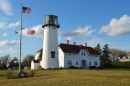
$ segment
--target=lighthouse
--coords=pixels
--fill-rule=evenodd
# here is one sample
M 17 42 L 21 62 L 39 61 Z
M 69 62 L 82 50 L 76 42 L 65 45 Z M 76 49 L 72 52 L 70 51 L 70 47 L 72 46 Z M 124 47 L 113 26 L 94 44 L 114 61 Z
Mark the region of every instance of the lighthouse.
M 42 68 L 46 69 L 51 68 L 59 68 L 59 64 L 58 53 L 58 29 L 60 26 L 58 23 L 58 16 L 52 15 L 46 15 L 45 17 L 44 24 L 42 26 L 44 29 L 44 36 L 43 41 L 44 39 L 43 43 L 42 60 L 40 64 L 41 64 Z

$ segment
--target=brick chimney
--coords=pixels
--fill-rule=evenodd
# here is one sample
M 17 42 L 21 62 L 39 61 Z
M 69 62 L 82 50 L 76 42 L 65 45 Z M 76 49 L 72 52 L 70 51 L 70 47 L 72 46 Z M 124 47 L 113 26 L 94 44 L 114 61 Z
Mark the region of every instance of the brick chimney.
M 88 47 L 87 46 L 87 43 L 85 41 L 84 46 Z
M 73 42 L 73 45 L 76 45 L 76 42 Z
M 66 40 L 66 44 L 69 44 L 69 40 Z
M 82 44 L 80 44 L 79 47 L 82 47 Z

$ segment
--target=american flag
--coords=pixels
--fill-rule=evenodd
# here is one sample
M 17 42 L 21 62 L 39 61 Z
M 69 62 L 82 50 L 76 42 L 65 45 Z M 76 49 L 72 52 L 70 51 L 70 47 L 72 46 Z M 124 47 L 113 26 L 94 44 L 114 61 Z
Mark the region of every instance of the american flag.
M 28 13 L 28 15 L 31 11 L 31 8 L 27 7 L 22 7 L 22 13 Z
M 31 30 L 27 33 L 30 34 L 35 34 L 35 31 L 33 30 Z

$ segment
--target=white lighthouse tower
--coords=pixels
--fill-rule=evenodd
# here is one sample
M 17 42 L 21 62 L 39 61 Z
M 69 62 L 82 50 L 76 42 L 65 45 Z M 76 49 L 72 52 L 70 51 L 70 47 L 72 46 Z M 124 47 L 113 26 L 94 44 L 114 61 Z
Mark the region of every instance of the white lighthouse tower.
M 51 68 L 59 68 L 58 52 L 58 29 L 60 26 L 58 23 L 58 17 L 54 15 L 49 15 L 45 16 L 45 21 L 43 25 L 42 26 L 44 29 L 44 37 L 43 52 L 41 64 L 42 68 L 46 69 Z

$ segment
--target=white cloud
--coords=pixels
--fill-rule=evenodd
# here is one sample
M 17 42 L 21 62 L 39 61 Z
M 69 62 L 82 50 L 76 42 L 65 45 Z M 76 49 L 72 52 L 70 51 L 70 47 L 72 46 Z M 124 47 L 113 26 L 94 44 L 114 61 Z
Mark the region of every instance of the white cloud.
M 44 28 L 43 30 L 42 25 L 38 25 L 36 26 L 35 26 L 31 28 L 27 28 L 22 30 L 22 35 L 29 37 L 43 37 Z M 27 34 L 29 30 L 34 30 L 35 32 L 35 34 L 31 35 Z
M 3 40 L 5 41 L 0 41 L 0 47 L 5 46 L 11 46 L 19 44 L 19 41 L 17 40 L 8 41 L 10 40 Z
M 0 17 L 1 20 L 8 20 L 8 18 L 2 17 Z
M 15 22 L 17 23 L 11 23 L 7 26 L 10 28 L 13 28 L 19 26 L 20 24 L 20 22 Z
M 5 53 L 8 54 L 6 53 L 10 54 L 14 54 L 18 53 L 18 50 L 10 48 L 7 50 L 0 50 L 0 53 Z
M 87 44 L 87 46 L 96 47 L 99 43 L 102 49 L 106 43 L 107 45 L 108 43 L 109 48 L 121 47 L 116 44 L 120 44 L 116 42 L 111 42 L 107 40 L 105 40 L 101 38 L 95 38 L 90 40 L 85 41 Z
M 84 37 L 91 35 L 95 30 L 91 30 L 91 28 L 90 30 L 91 26 L 87 26 L 84 28 L 78 28 L 77 30 L 73 30 L 69 32 L 59 32 L 59 40 L 61 38 L 65 38 L 70 40 Z M 27 28 L 22 30 L 22 35 L 26 36 L 27 37 L 43 37 L 44 32 L 44 28 L 43 30 L 42 25 L 38 25 L 36 26 L 35 26 L 31 28 Z M 35 30 L 35 34 L 31 35 L 27 34 L 29 30 Z
M 75 39 L 79 39 L 90 35 L 96 30 L 89 29 L 93 27 L 89 26 L 86 26 L 85 28 L 78 28 L 78 29 L 67 32 L 59 33 L 59 35 L 60 37 L 58 38 L 65 38 L 70 40 Z
M 4 33 L 3 36 L 6 37 L 7 35 L 7 33 Z
M 7 15 L 13 15 L 11 4 L 9 1 L 10 0 L 0 0 L 0 10 L 1 10 Z
M 0 21 L 0 29 L 4 28 L 5 24 L 5 22 Z
M 101 33 L 105 32 L 108 36 L 118 36 L 130 34 L 130 16 L 125 15 L 123 16 L 119 19 L 117 19 L 113 18 L 109 24 L 110 25 L 103 26 L 101 29 L 99 33 Z
M 93 47 L 97 46 L 97 44 L 100 44 L 100 46 L 104 46 L 106 44 L 112 44 L 109 42 L 107 42 L 100 38 L 96 38 L 86 41 L 87 45 Z

